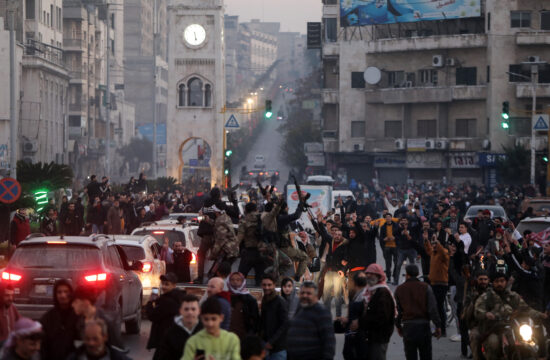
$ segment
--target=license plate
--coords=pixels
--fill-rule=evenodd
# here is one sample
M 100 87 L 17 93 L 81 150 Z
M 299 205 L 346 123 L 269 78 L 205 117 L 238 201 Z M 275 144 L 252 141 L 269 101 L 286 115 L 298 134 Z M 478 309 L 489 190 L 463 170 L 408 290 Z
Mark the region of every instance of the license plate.
M 41 295 L 47 295 L 52 296 L 53 294 L 53 286 L 49 285 L 35 285 L 35 293 Z

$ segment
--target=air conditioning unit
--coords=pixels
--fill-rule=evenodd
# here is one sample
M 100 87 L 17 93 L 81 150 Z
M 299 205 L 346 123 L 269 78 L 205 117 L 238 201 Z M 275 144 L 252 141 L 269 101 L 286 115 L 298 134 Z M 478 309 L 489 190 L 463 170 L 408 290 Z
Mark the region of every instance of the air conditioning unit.
M 482 143 L 482 146 L 483 150 L 490 150 L 491 148 L 491 144 L 490 140 L 486 139 L 484 139 Z
M 541 62 L 540 57 L 541 56 L 529 56 L 527 62 L 532 63 L 537 63 Z
M 432 58 L 432 66 L 435 67 L 443 67 L 444 65 L 444 59 L 443 55 L 434 55 Z
M 446 140 L 439 139 L 435 141 L 435 149 L 440 150 L 444 150 L 448 149 L 449 142 Z
M 403 139 L 396 139 L 394 145 L 396 150 L 405 150 L 406 148 L 406 141 Z
M 404 83 L 404 87 L 408 88 L 412 88 L 413 86 L 413 82 L 411 81 L 407 81 Z
M 38 150 L 38 144 L 36 140 L 28 140 L 23 142 L 23 152 L 26 153 L 36 153 Z
M 435 140 L 431 139 L 427 139 L 429 140 L 426 140 L 425 146 L 427 150 L 434 150 L 435 148 Z
M 447 58 L 445 61 L 446 66 L 453 67 L 456 65 L 456 59 L 452 58 Z
M 364 144 L 354 144 L 353 146 L 353 150 L 356 152 L 360 152 L 364 151 Z

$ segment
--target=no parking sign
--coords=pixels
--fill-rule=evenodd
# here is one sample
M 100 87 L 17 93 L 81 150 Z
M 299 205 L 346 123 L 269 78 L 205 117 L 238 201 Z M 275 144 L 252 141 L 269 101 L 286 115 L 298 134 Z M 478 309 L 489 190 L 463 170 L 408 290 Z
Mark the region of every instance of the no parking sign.
M 22 191 L 20 183 L 16 179 L 10 178 L 5 178 L 0 181 L 0 203 L 10 204 L 18 200 L 20 196 Z

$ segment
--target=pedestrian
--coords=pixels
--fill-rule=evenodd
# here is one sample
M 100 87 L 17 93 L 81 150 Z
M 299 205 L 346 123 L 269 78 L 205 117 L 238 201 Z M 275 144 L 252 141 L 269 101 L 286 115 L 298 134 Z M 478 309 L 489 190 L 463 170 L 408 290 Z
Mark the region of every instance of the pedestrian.
M 60 222 L 62 234 L 69 236 L 77 236 L 81 234 L 83 228 L 84 222 L 82 218 L 78 213 L 75 208 L 75 204 L 71 202 L 68 206 L 68 209 L 66 213 L 60 216 Z
M 23 208 L 16 211 L 10 225 L 10 245 L 13 251 L 30 233 L 30 224 L 29 219 L 27 215 L 27 210 Z
M 341 317 L 342 313 L 342 306 L 344 302 L 344 295 L 346 279 L 345 274 L 348 268 L 348 240 L 344 238 L 340 229 L 337 229 L 333 238 L 333 243 L 330 244 L 331 250 L 327 255 L 326 260 L 326 272 L 324 278 L 323 299 L 324 305 L 330 312 L 332 300 L 335 299 L 336 317 Z
M 84 344 L 81 346 L 66 359 L 69 360 L 92 359 L 111 360 L 130 360 L 130 358 L 125 355 L 120 351 L 109 345 L 109 335 L 108 326 L 103 319 L 98 318 L 86 321 L 84 329 L 83 340 Z
M 233 272 L 229 277 L 227 285 L 231 294 L 231 314 L 230 331 L 234 333 L 242 340 L 247 335 L 255 334 L 257 330 L 259 321 L 258 301 L 251 295 L 246 287 L 246 278 L 239 272 Z
M 358 360 L 362 351 L 363 337 L 359 332 L 359 319 L 364 311 L 364 291 L 367 285 L 366 276 L 365 272 L 357 271 L 350 279 L 348 284 L 349 288 L 349 296 L 350 302 L 348 308 L 348 316 L 343 318 L 337 319 L 341 323 L 339 324 L 335 322 L 335 332 L 344 332 L 344 342 L 343 355 L 345 360 Z
M 446 311 L 445 306 L 446 296 L 449 289 L 448 283 L 449 281 L 449 270 L 450 256 L 448 250 L 442 246 L 440 242 L 436 238 L 432 238 L 431 242 L 426 239 L 424 245 L 426 252 L 430 258 L 430 271 L 428 277 L 436 300 L 439 317 L 441 320 L 441 335 L 446 338 Z
M 299 306 L 299 300 L 297 292 L 295 283 L 293 279 L 289 277 L 284 277 L 281 282 L 281 296 L 287 301 L 288 309 L 288 318 L 291 319 L 293 318 Z
M 221 323 L 225 320 L 220 303 L 216 298 L 208 298 L 201 306 L 200 316 L 204 329 L 189 338 L 185 346 L 184 355 L 182 360 L 195 360 L 202 355 L 202 359 L 212 359 L 241 360 L 240 351 L 240 344 L 238 336 L 221 328 Z
M 389 341 L 393 332 L 396 309 L 395 301 L 392 293 L 386 283 L 386 277 L 383 268 L 377 264 L 371 264 L 366 271 L 366 277 L 367 285 L 363 295 L 363 300 L 359 318 L 356 324 L 351 323 L 351 330 L 358 331 L 360 346 L 358 353 L 360 359 L 377 360 L 385 360 Z
M 313 282 L 307 281 L 301 284 L 300 293 L 300 307 L 293 319 L 290 320 L 287 336 L 288 360 L 330 360 L 334 358 L 335 352 L 335 342 L 334 328 L 331 313 L 324 306 L 320 304 L 317 294 L 317 285 Z
M 101 202 L 99 196 L 96 196 L 89 204 L 88 208 L 87 217 L 87 223 L 92 224 L 92 233 L 96 234 L 100 234 L 104 232 L 104 224 L 106 221 L 107 212 Z
M 91 175 L 90 178 L 90 183 L 86 186 L 89 203 L 91 203 L 93 198 L 94 199 L 100 196 L 101 193 L 99 189 L 100 184 L 98 183 L 96 175 Z
M 57 236 L 58 234 L 57 223 L 57 213 L 55 209 L 53 208 L 49 208 L 45 216 L 43 218 L 40 224 L 40 232 L 46 236 Z
M 147 317 L 151 322 L 151 329 L 147 345 L 147 349 L 156 349 L 153 359 L 160 359 L 158 352 L 158 348 L 165 335 L 167 329 L 173 322 L 174 317 L 178 315 L 183 297 L 185 293 L 177 288 L 177 276 L 171 272 L 160 276 L 161 286 L 161 293 L 160 297 L 152 296 L 152 299 L 147 302 L 145 309 Z
M 182 358 L 186 342 L 191 337 L 203 329 L 202 323 L 199 320 L 200 311 L 199 300 L 195 295 L 186 295 L 182 298 L 182 302 L 179 311 L 179 315 L 174 318 L 173 322 L 166 332 L 157 351 L 158 351 L 158 359 L 167 360 L 179 360 Z
M 120 202 L 118 196 L 116 196 L 114 201 L 111 207 L 108 209 L 106 218 L 107 224 L 107 234 L 122 234 L 121 217 L 119 212 Z
M 398 233 L 396 234 L 397 252 L 397 261 L 394 272 L 394 285 L 399 285 L 399 278 L 402 266 L 404 261 L 407 260 L 409 264 L 415 264 L 415 259 L 417 255 L 416 251 L 414 249 L 414 242 L 417 241 L 414 237 L 415 232 L 415 228 L 409 226 L 409 219 L 405 217 L 400 219 Z
M 20 318 L 14 325 L 13 331 L 10 334 L 2 350 L 1 360 L 40 360 L 39 353 L 41 345 L 42 331 L 41 324 L 28 318 Z
M 10 333 L 14 330 L 14 326 L 16 322 L 20 319 L 20 315 L 16 308 L 13 304 L 14 298 L 14 289 L 12 285 L 4 283 L 5 284 L 0 284 L 0 345 L 4 343 L 8 337 Z
M 406 360 L 416 360 L 420 354 L 420 360 L 432 360 L 432 355 L 431 333 L 430 320 L 434 323 L 436 328 L 434 336 L 439 338 L 441 334 L 441 322 L 438 312 L 435 297 L 431 288 L 427 283 L 418 280 L 419 268 L 414 264 L 410 264 L 406 266 L 406 281 L 397 288 L 395 292 L 395 298 L 398 312 L 396 322 L 396 326 L 399 334 L 403 339 Z
M 478 270 L 474 276 L 473 281 L 468 285 L 468 289 L 465 295 L 464 302 L 464 309 L 461 315 L 461 321 L 464 321 L 469 331 L 469 341 L 473 359 L 478 360 L 484 359 L 481 353 L 481 346 L 480 341 L 481 335 L 478 326 L 478 322 L 475 317 L 475 304 L 478 298 L 487 290 L 489 283 L 488 273 L 484 270 Z
M 288 316 L 288 306 L 286 302 L 282 297 L 278 295 L 275 289 L 275 278 L 269 274 L 264 274 L 261 284 L 263 292 L 263 297 L 261 303 L 261 315 L 259 329 L 260 336 L 265 343 L 265 348 L 268 352 L 267 360 L 285 360 L 287 357 L 287 349 L 286 344 L 287 338 Z
M 385 220 L 384 224 L 380 228 L 380 241 L 383 252 L 385 262 L 386 266 L 386 270 L 385 270 L 387 281 L 390 282 L 393 274 L 395 274 L 395 270 L 397 263 L 397 247 L 395 237 L 398 232 L 398 224 L 393 221 L 392 213 L 387 213 L 384 218 Z M 398 279 L 394 278 L 394 285 Z M 394 267 L 392 270 L 392 262 Z
M 255 283 L 256 287 L 260 286 L 265 267 L 265 263 L 260 254 L 258 248 L 258 244 L 261 240 L 261 219 L 255 203 L 250 202 L 245 205 L 245 214 L 239 225 L 238 234 L 237 234 L 239 242 L 242 246 L 239 268 L 239 272 L 243 274 L 246 277 L 251 269 L 254 268 L 255 278 Z
M 250 335 L 241 340 L 241 356 L 242 360 L 261 360 L 266 359 L 267 353 L 264 348 L 262 340 L 259 336 L 254 335 Z
M 291 239 L 289 234 L 290 230 L 289 224 L 299 219 L 302 213 L 304 205 L 300 202 L 296 210 L 292 215 L 288 213 L 289 209 L 288 204 L 283 201 L 276 222 L 279 235 L 279 250 L 293 261 L 289 263 L 289 267 L 293 266 L 293 262 L 297 262 L 298 264 L 296 268 L 294 279 L 298 282 L 304 274 L 307 268 L 308 257 L 305 252 L 297 248 L 296 244 Z M 281 266 L 280 273 L 285 273 L 287 269 L 287 266 Z
M 220 304 L 222 311 L 223 315 L 223 320 L 221 324 L 222 329 L 229 330 L 231 321 L 231 295 L 228 291 L 224 290 L 225 283 L 223 279 L 219 277 L 215 277 L 210 279 L 207 285 L 207 290 L 206 290 L 208 298 L 214 298 L 218 300 Z
M 64 359 L 75 350 L 74 343 L 78 338 L 77 329 L 78 318 L 71 306 L 73 295 L 73 289 L 71 283 L 65 279 L 60 279 L 54 283 L 53 289 L 54 307 L 44 314 L 40 320 L 44 333 L 41 351 L 41 356 L 42 360 L 51 360 Z

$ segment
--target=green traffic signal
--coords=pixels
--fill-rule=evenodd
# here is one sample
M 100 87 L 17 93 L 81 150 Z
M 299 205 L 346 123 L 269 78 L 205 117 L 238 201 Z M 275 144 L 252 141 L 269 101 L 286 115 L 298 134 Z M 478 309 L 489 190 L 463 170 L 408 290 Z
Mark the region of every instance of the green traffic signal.
M 510 126 L 508 121 L 502 121 L 501 124 L 502 128 L 505 129 L 509 129 Z
M 545 156 L 542 158 L 545 163 L 548 163 L 549 159 L 547 156 Z
M 501 115 L 504 120 L 508 120 L 510 118 L 509 103 L 508 101 L 504 101 L 502 104 L 502 111 Z
M 226 157 L 230 157 L 232 155 L 233 151 L 229 149 L 225 151 L 225 155 Z
M 269 119 L 273 116 L 272 105 L 272 101 L 270 100 L 266 100 L 265 105 L 265 116 L 268 120 Z
M 229 175 L 229 169 L 226 168 L 224 171 L 224 173 L 226 176 Z

